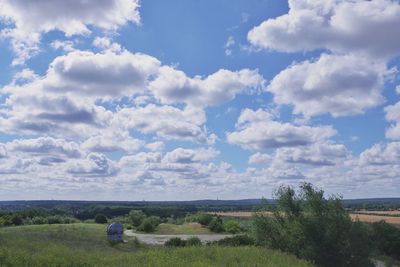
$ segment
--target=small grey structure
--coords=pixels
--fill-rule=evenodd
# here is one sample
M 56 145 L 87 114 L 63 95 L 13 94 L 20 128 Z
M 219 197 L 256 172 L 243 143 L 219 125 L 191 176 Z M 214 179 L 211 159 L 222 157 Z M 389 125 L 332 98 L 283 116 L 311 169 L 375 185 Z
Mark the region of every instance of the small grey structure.
M 107 237 L 109 241 L 119 242 L 123 242 L 123 227 L 121 224 L 117 223 L 113 223 L 107 226 Z

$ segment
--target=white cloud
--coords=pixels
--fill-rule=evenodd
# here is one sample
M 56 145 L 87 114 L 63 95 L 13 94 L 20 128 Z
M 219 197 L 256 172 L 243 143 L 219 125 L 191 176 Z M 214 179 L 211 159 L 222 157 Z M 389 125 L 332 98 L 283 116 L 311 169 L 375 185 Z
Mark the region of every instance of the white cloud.
M 342 56 L 324 54 L 316 61 L 305 61 L 291 66 L 279 73 L 271 82 L 267 90 L 273 93 L 275 102 L 279 104 L 288 104 L 293 105 L 295 114 L 301 113 L 307 116 L 313 116 L 328 113 L 335 117 L 358 114 L 363 113 L 366 109 L 374 107 L 382 103 L 383 99 L 381 92 L 384 82 L 384 77 L 386 70 L 385 65 L 352 55 Z
M 201 143 L 213 142 L 212 138 L 202 126 L 205 122 L 206 119 L 204 111 L 200 109 L 195 109 L 187 107 L 182 110 L 172 106 L 159 106 L 152 104 L 150 104 L 144 107 L 132 108 L 124 108 L 118 111 L 114 124 L 119 125 L 128 129 L 134 129 L 145 134 L 153 134 L 168 139 L 186 140 Z
M 2 35 L 12 38 L 12 45 L 17 57 L 14 61 L 14 64 L 20 64 L 40 49 L 38 45 L 42 34 L 55 30 L 63 31 L 67 37 L 74 35 L 86 35 L 91 33 L 90 26 L 113 31 L 130 22 L 140 25 L 139 4 L 137 0 L 114 0 L 86 1 L 79 1 L 47 0 L 36 2 L 29 2 L 21 0 L 0 0 L 0 18 L 4 21 L 11 22 L 12 27 L 8 27 L 2 31 Z
M 249 157 L 248 163 L 251 164 L 267 164 L 271 163 L 273 158 L 272 156 L 268 154 L 265 154 L 258 152 Z
M 160 68 L 156 79 L 150 83 L 149 88 L 155 95 L 159 99 L 164 103 L 170 104 L 173 103 L 185 103 L 196 106 L 215 106 L 231 100 L 238 94 L 246 92 L 257 92 L 263 89 L 265 81 L 261 75 L 255 70 L 244 69 L 234 72 L 228 70 L 222 69 L 204 78 L 197 76 L 193 78 L 187 77 L 185 73 L 168 66 L 164 66 Z
M 400 102 L 397 102 L 396 104 L 385 107 L 386 116 L 386 120 L 393 123 L 386 131 L 386 137 L 390 139 L 396 140 L 400 140 Z
M 346 53 L 351 52 L 363 54 L 375 57 L 391 57 L 400 54 L 400 45 L 396 38 L 400 33 L 400 5 L 398 1 L 388 0 L 362 1 L 352 1 L 348 0 L 342 1 L 335 0 L 327 1 L 289 0 L 289 13 L 279 17 L 266 20 L 249 32 L 248 39 L 253 45 L 267 49 L 272 49 L 285 52 L 309 51 L 321 48 L 330 50 L 336 53 Z
M 233 51 L 232 52 L 232 48 L 235 44 L 235 41 L 233 36 L 229 36 L 224 46 L 225 51 L 225 55 L 227 56 L 231 56 Z
M 85 159 L 81 159 L 78 161 L 74 160 L 69 162 L 67 167 L 66 172 L 75 176 L 82 177 L 103 177 L 116 175 L 119 171 L 119 169 L 115 163 L 107 158 L 105 155 L 98 153 L 89 153 Z
M 154 141 L 156 142 L 149 143 L 145 145 L 146 148 L 151 151 L 161 151 L 165 146 L 165 144 L 163 142 L 159 141 Z
M 90 137 L 82 143 L 82 148 L 94 152 L 109 152 L 122 151 L 131 152 L 136 151 L 142 146 L 144 142 L 140 140 L 130 137 L 128 132 L 114 132 L 109 133 L 96 135 Z
M 307 126 L 298 126 L 288 123 L 283 123 L 271 120 L 268 112 L 260 110 L 255 111 L 247 109 L 243 111 L 238 119 L 235 132 L 228 133 L 227 136 L 228 142 L 232 144 L 236 144 L 248 149 L 257 150 L 261 151 L 269 148 L 290 147 L 310 145 L 319 141 L 325 140 L 336 134 L 336 131 L 330 126 L 319 126 L 315 127 Z
M 164 156 L 163 160 L 167 163 L 182 163 L 187 164 L 200 162 L 207 161 L 216 157 L 219 153 L 219 152 L 212 148 L 204 149 L 195 149 L 197 150 L 189 149 L 178 148 L 168 153 Z
M 393 143 L 381 144 L 376 144 L 371 147 L 360 154 L 360 164 L 364 166 L 367 165 L 400 165 L 400 142 L 391 142 Z

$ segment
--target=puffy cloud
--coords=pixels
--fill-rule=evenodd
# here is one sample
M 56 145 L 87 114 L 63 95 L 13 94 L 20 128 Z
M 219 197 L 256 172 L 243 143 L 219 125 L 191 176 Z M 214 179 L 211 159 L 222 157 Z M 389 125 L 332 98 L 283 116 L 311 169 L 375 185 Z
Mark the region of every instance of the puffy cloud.
M 202 143 L 206 143 L 212 141 L 212 136 L 207 136 L 207 132 L 201 127 L 205 122 L 205 114 L 203 110 L 199 109 L 193 109 L 188 107 L 182 110 L 172 106 L 159 106 L 152 104 L 150 104 L 144 107 L 134 108 L 125 108 L 118 111 L 117 118 L 113 123 L 130 129 L 134 129 L 146 134 L 155 134 L 160 137 L 170 139 L 187 140 Z
M 79 177 L 103 177 L 116 175 L 119 171 L 119 169 L 115 163 L 107 158 L 105 155 L 98 153 L 89 153 L 85 159 L 77 161 L 73 161 L 69 162 L 67 167 L 66 172 Z
M 159 141 L 154 141 L 156 142 L 149 143 L 145 145 L 146 148 L 152 151 L 160 151 L 164 148 L 165 144 L 163 142 Z
M 330 50 L 336 53 L 343 53 L 354 52 L 376 57 L 391 57 L 400 54 L 400 45 L 397 41 L 397 37 L 400 33 L 400 4 L 393 0 L 383 0 L 367 1 L 333 0 L 327 1 L 289 0 L 289 13 L 273 19 L 269 19 L 263 22 L 248 33 L 248 39 L 253 45 L 267 49 L 272 49 L 285 52 L 309 51 L 321 48 Z
M 11 26 L 2 31 L 2 36 L 8 36 L 12 38 L 12 45 L 17 55 L 17 59 L 13 63 L 19 64 L 39 50 L 38 44 L 41 38 L 41 34 L 56 30 L 64 32 L 66 36 L 79 35 L 88 35 L 91 31 L 89 26 L 97 27 L 106 30 L 115 30 L 129 22 L 140 24 L 139 5 L 138 0 L 102 0 L 94 2 L 81 0 L 72 2 L 60 0 L 44 0 L 37 2 L 28 2 L 21 0 L 0 0 L 0 18 L 4 21 L 11 22 Z
M 102 133 L 90 137 L 82 143 L 82 148 L 94 152 L 110 152 L 121 151 L 132 152 L 137 150 L 143 145 L 143 141 L 130 137 L 127 132 L 118 133 L 116 132 L 106 133 L 106 134 Z
M 347 159 L 348 155 L 349 155 L 345 145 L 339 144 L 319 143 L 313 145 L 300 148 L 298 147 L 285 148 L 281 148 L 277 149 L 274 159 L 276 161 L 283 161 L 289 163 L 295 163 L 316 166 L 329 166 L 337 164 L 335 163 L 340 163 Z
M 365 166 L 366 165 L 400 165 L 400 142 L 391 142 L 393 143 L 381 144 L 376 144 L 371 147 L 360 154 L 360 164 Z
M 130 96 L 136 93 L 142 93 L 145 91 L 148 78 L 156 73 L 160 65 L 159 61 L 153 57 L 142 54 L 134 54 L 126 51 L 119 53 L 115 53 L 111 51 L 96 54 L 91 52 L 78 51 L 70 53 L 64 56 L 57 57 L 50 65 L 45 78 L 38 82 L 37 86 L 40 86 L 43 91 L 63 94 L 68 93 L 96 98 L 104 98 L 108 99 L 118 98 L 122 96 Z
M 335 117 L 363 113 L 365 109 L 377 106 L 383 102 L 383 98 L 380 94 L 384 83 L 384 75 L 386 71 L 385 65 L 352 55 L 344 56 L 330 55 L 324 54 L 316 61 L 305 61 L 291 66 L 279 73 L 271 82 L 267 90 L 274 94 L 274 101 L 279 104 L 288 104 L 293 105 L 295 113 L 301 113 L 307 116 L 313 116 L 328 113 Z
M 238 123 L 236 126 L 236 131 L 227 134 L 228 143 L 236 144 L 248 149 L 259 150 L 264 150 L 270 148 L 287 147 L 291 147 L 309 145 L 329 138 L 336 134 L 336 132 L 331 126 L 320 126 L 316 127 L 306 126 L 298 126 L 288 123 L 283 123 L 269 119 L 271 116 L 266 111 L 260 110 L 255 111 L 247 109 L 243 111 L 238 119 Z
M 244 69 L 235 72 L 223 69 L 221 69 L 214 73 L 204 78 L 199 76 L 193 78 L 187 77 L 185 73 L 168 66 L 164 66 L 159 69 L 159 72 L 155 80 L 150 83 L 149 88 L 155 95 L 159 99 L 164 103 L 170 104 L 173 103 L 185 103 L 196 106 L 214 106 L 232 100 L 237 94 L 245 92 L 252 92 L 262 90 L 265 82 L 262 76 L 255 70 Z
M 215 157 L 219 154 L 219 152 L 212 148 L 204 149 L 196 149 L 198 150 L 188 149 L 178 148 L 168 153 L 164 156 L 163 160 L 168 163 L 182 163 L 187 164 L 200 162 L 205 161 L 207 161 Z
M 271 163 L 273 158 L 272 156 L 268 154 L 265 154 L 258 152 L 249 157 L 248 163 L 251 164 L 267 164 Z
M 386 116 L 386 120 L 390 122 L 394 122 L 386 131 L 386 137 L 395 140 L 399 140 L 400 138 L 400 102 L 397 102 L 396 104 L 385 107 Z
M 78 144 L 74 142 L 69 142 L 63 139 L 56 139 L 49 137 L 40 137 L 36 139 L 18 139 L 13 141 L 6 144 L 8 150 L 13 151 L 27 153 L 35 155 L 49 154 L 58 156 L 61 155 L 71 158 L 78 158 L 82 156 L 80 148 Z

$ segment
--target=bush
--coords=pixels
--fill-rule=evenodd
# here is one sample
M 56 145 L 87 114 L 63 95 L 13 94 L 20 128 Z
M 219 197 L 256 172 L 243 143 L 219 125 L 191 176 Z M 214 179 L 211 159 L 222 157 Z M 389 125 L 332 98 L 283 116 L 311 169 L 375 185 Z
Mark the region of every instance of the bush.
M 146 216 L 145 215 L 141 210 L 131 210 L 128 216 L 133 226 L 137 227 L 142 223 Z
M 193 236 L 195 237 L 190 237 L 190 238 L 186 240 L 186 246 L 201 246 L 202 244 L 201 240 L 197 237 Z
M 51 216 L 47 217 L 47 220 L 48 224 L 62 224 L 63 222 L 63 221 L 62 217 L 58 215 L 53 215 L 55 216 Z
M 107 222 L 107 217 L 103 214 L 97 214 L 94 219 L 95 223 L 102 224 L 108 223 Z
M 233 234 L 239 233 L 241 230 L 241 229 L 240 225 L 238 221 L 230 220 L 225 222 L 224 222 L 223 226 L 226 232 Z
M 12 215 L 11 219 L 11 223 L 16 226 L 22 225 L 23 223 L 23 218 L 19 215 L 15 214 L 13 215 Z
M 165 242 L 165 246 L 170 247 L 185 247 L 186 245 L 186 241 L 180 238 L 176 237 L 174 238 L 172 238 Z
M 359 222 L 352 222 L 350 217 L 342 205 L 341 199 L 337 197 L 332 197 L 326 200 L 323 195 L 323 191 L 314 189 L 311 184 L 305 183 L 300 187 L 300 192 L 296 194 L 293 188 L 289 187 L 282 187 L 276 192 L 277 202 L 277 209 L 272 217 L 257 215 L 253 218 L 253 232 L 256 243 L 260 245 L 265 245 L 271 248 L 281 250 L 295 255 L 313 262 L 318 266 L 334 267 L 335 266 L 373 266 L 369 259 L 372 247 L 367 230 L 365 225 Z
M 224 231 L 223 223 L 221 218 L 219 217 L 214 217 L 210 223 L 209 223 L 208 227 L 212 232 L 219 233 Z
M 216 241 L 215 240 L 215 244 L 225 246 L 250 246 L 255 244 L 254 239 L 247 235 L 236 235 L 238 236 L 229 237 Z
M 140 226 L 137 228 L 139 231 L 148 232 L 146 233 L 153 232 L 154 232 L 156 227 L 152 222 L 150 218 L 145 218 L 147 219 L 144 219 Z
M 379 252 L 386 255 L 390 256 L 399 260 L 400 258 L 400 229 L 396 228 L 396 227 L 389 224 L 384 221 L 379 221 L 381 222 L 376 222 L 371 224 L 372 230 L 372 238 Z
M 35 225 L 39 225 L 48 223 L 47 222 L 47 219 L 43 217 L 34 217 L 31 219 L 31 223 Z
M 213 216 L 209 214 L 203 213 L 199 213 L 197 216 L 197 222 L 204 226 L 208 226 L 211 222 L 213 220 Z

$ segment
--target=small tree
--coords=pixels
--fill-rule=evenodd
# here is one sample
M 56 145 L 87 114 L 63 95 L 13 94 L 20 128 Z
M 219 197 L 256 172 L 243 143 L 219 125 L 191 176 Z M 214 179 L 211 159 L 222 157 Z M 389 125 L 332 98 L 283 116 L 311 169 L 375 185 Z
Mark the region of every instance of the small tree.
M 102 224 L 103 224 L 107 223 L 107 219 L 105 215 L 103 214 L 97 214 L 94 219 L 95 221 L 95 223 Z
M 15 214 L 11 217 L 11 221 L 13 225 L 18 226 L 23 224 L 23 220 L 21 216 L 17 214 Z
M 223 223 L 221 218 L 219 217 L 214 217 L 210 223 L 209 222 L 208 228 L 213 232 L 219 233 L 224 231 Z
M 204 226 L 208 226 L 211 221 L 213 220 L 213 216 L 209 214 L 203 213 L 199 213 L 197 216 L 197 222 Z
M 241 228 L 239 222 L 234 220 L 225 221 L 223 226 L 226 232 L 233 234 L 239 233 L 241 230 Z
M 317 264 L 317 266 L 333 267 L 338 266 L 373 266 L 369 259 L 371 251 L 371 245 L 365 225 L 359 222 L 352 222 L 350 217 L 343 207 L 341 199 L 337 197 L 332 197 L 325 200 L 323 190 L 316 190 L 311 184 L 305 183 L 300 186 L 300 191 L 297 195 L 293 188 L 289 187 L 283 187 L 279 188 L 276 194 L 277 202 L 277 208 L 272 217 L 261 215 L 254 215 L 253 220 L 254 238 L 259 245 L 265 245 L 271 248 L 277 249 L 294 254 L 299 257 L 309 260 Z
M 139 231 L 143 231 L 148 233 L 150 232 L 154 232 L 156 227 L 153 223 L 150 218 L 145 218 L 147 219 L 144 219 L 140 226 L 138 228 Z
M 141 210 L 131 210 L 128 216 L 133 226 L 137 227 L 142 223 L 146 216 L 145 215 Z

